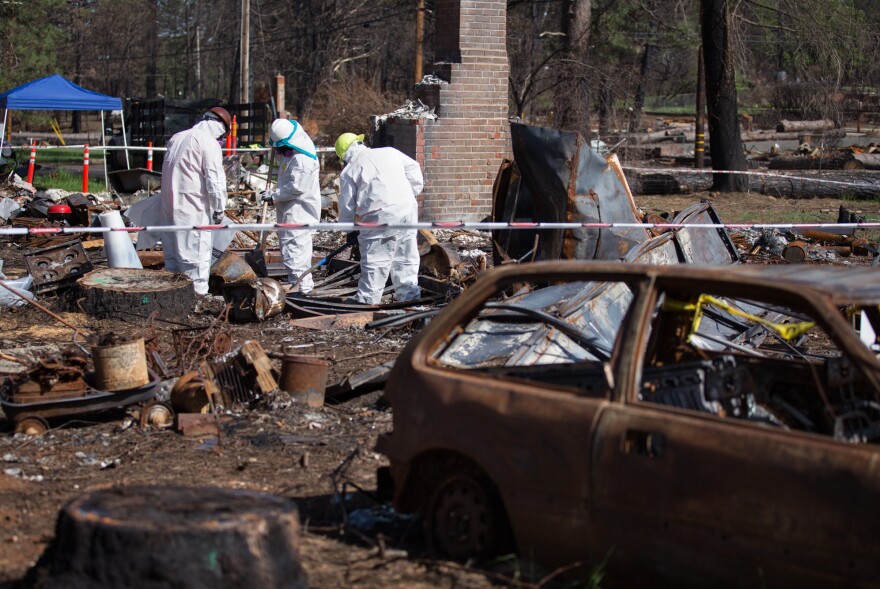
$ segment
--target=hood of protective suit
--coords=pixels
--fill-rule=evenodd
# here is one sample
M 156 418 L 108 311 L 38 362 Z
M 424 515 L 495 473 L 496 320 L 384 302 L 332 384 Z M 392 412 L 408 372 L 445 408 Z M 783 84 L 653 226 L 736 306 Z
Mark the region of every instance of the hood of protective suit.
M 317 150 L 312 140 L 303 129 L 302 126 L 295 121 L 290 121 L 295 125 L 295 130 L 293 136 L 285 140 L 284 144 L 293 148 L 296 152 L 304 154 L 313 159 L 317 159 Z
M 210 135 L 216 139 L 220 139 L 226 132 L 226 128 L 221 122 L 213 120 L 204 120 L 198 122 L 193 128 L 207 131 Z
M 360 143 L 352 143 L 346 151 L 344 161 L 346 164 L 350 162 L 359 154 L 368 149 L 366 146 Z

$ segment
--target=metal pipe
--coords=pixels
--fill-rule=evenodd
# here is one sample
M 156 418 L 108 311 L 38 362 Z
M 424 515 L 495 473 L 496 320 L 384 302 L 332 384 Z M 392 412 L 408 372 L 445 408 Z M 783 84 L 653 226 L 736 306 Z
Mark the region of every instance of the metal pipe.
M 4 116 L 3 121 L 2 132 L 0 132 L 0 150 L 2 150 L 7 132 L 6 126 L 8 117 L 8 108 L 4 110 Z
M 131 168 L 129 158 L 128 146 L 125 126 L 124 115 L 124 109 L 120 113 L 121 123 L 122 127 L 123 141 L 125 148 L 126 168 L 129 169 Z
M 103 165 L 105 181 L 105 190 L 109 191 L 109 181 L 107 165 L 107 149 L 102 150 Z M 102 144 L 103 147 L 107 147 L 106 146 L 105 123 L 104 112 L 105 111 L 101 111 Z

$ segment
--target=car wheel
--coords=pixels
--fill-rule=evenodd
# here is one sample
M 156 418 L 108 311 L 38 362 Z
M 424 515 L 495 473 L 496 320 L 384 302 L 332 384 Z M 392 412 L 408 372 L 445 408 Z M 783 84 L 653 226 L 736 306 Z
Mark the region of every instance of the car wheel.
M 500 507 L 500 501 L 488 480 L 470 474 L 456 473 L 445 478 L 435 489 L 430 499 L 426 516 L 428 548 L 431 552 L 456 560 L 479 559 L 496 555 L 501 545 L 504 517 Z

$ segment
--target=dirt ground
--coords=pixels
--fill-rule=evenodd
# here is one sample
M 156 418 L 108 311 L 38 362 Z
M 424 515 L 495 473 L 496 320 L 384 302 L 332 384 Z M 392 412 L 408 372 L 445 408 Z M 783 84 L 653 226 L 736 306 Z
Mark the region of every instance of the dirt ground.
M 391 429 L 391 413 L 379 391 L 339 404 L 312 410 L 290 402 L 280 393 L 255 408 L 232 414 L 218 438 L 189 438 L 169 430 L 143 430 L 120 413 L 70 422 L 39 438 L 12 434 L 12 423 L 0 417 L 0 587 L 12 587 L 36 560 L 53 537 L 57 511 L 68 500 L 86 491 L 112 485 L 161 484 L 208 485 L 263 491 L 292 499 L 299 506 L 303 532 L 302 559 L 312 587 L 436 587 L 545 586 L 538 581 L 545 573 L 511 560 L 483 568 L 427 558 L 420 524 L 416 519 L 394 515 L 374 498 L 376 468 L 387 463 L 374 449 L 377 436 Z M 268 352 L 289 351 L 322 356 L 332 359 L 330 382 L 394 358 L 413 334 L 409 330 L 377 331 L 354 329 L 315 331 L 290 326 L 290 317 L 282 315 L 264 323 L 232 326 L 233 344 L 256 338 Z M 782 200 L 754 194 L 704 195 L 637 197 L 637 205 L 649 211 L 676 211 L 709 196 L 724 220 L 774 222 L 817 220 L 836 221 L 840 204 L 873 220 L 880 219 L 880 203 L 830 200 Z M 70 340 L 71 331 L 32 307 L 0 310 L 0 352 L 60 345 Z M 144 328 L 143 317 L 99 321 L 83 313 L 61 312 L 62 319 L 94 333 L 140 334 Z M 0 241 L 0 255 L 7 275 L 23 271 L 16 244 Z M 194 326 L 210 324 L 218 308 L 214 303 L 202 305 L 186 320 Z M 166 345 L 170 345 L 172 325 L 156 324 Z

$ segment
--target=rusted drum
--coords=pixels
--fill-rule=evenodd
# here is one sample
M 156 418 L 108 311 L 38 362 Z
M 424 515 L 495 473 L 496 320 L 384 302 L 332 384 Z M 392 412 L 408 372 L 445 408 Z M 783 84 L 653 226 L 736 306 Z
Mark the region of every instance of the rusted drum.
M 300 355 L 286 355 L 283 360 L 279 387 L 290 394 L 296 399 L 304 402 L 310 407 L 323 407 L 325 392 L 329 370 L 330 362 L 324 358 Z
M 119 391 L 137 388 L 149 384 L 149 377 L 147 369 L 144 340 L 140 338 L 125 343 L 102 346 L 93 346 L 91 350 L 95 367 L 95 381 L 97 389 L 107 391 Z
M 783 258 L 790 263 L 804 263 L 809 256 L 809 251 L 806 243 L 798 240 L 799 241 L 793 241 L 786 245 L 783 251 Z
M 209 292 L 216 295 L 222 294 L 222 288 L 224 284 L 243 283 L 247 283 L 258 278 L 244 257 L 228 250 L 223 253 L 211 267 L 209 278 Z

